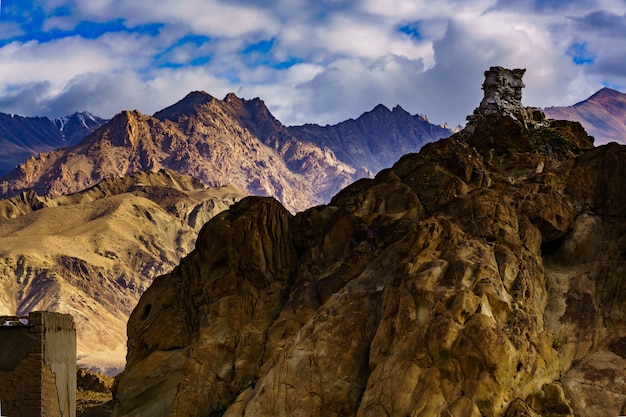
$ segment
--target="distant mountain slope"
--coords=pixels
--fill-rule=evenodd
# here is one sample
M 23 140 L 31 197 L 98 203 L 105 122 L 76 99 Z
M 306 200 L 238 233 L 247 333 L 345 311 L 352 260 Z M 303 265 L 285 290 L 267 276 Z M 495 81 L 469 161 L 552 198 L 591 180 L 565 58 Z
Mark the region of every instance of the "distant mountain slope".
M 77 113 L 72 115 L 52 120 L 46 117 L 25 117 L 0 113 L 0 175 L 4 175 L 29 158 L 43 152 L 47 152 L 75 144 L 94 131 L 107 121 L 87 112 Z
M 49 310 L 73 314 L 77 327 L 79 365 L 114 373 L 123 366 L 126 350 L 126 321 L 140 296 L 156 275 L 169 271 L 192 249 L 198 232 L 208 219 L 245 195 L 232 187 L 207 188 L 196 179 L 170 171 L 161 171 L 156 173 L 139 173 L 123 178 L 107 180 L 83 192 L 51 199 L 36 195 L 33 191 L 0 202 L 0 314 L 19 315 L 38 310 Z
M 543 110 L 547 116 L 554 119 L 575 120 L 580 122 L 590 135 L 594 136 L 596 145 L 604 144 L 614 141 L 619 143 L 626 144 L 626 94 L 621 93 L 609 88 L 603 88 L 585 100 L 568 107 L 550 107 Z
M 40 194 L 52 197 L 72 193 L 91 186 L 107 178 L 119 177 L 142 171 L 156 171 L 167 168 L 198 178 L 209 186 L 233 185 L 251 194 L 276 196 L 294 211 L 321 202 L 319 195 L 323 192 L 299 173 L 291 171 L 276 152 L 264 144 L 245 126 L 231 116 L 232 110 L 227 102 L 218 100 L 203 92 L 195 92 L 152 117 L 136 112 L 124 111 L 79 144 L 31 158 L 11 173 L 0 180 L 0 193 L 8 197 L 32 188 Z M 353 172 L 334 159 L 322 160 L 323 168 L 310 167 L 319 177 L 330 176 L 342 184 L 353 180 Z
M 69 146 L 79 142 L 109 120 L 100 118 L 88 112 L 77 112 L 73 114 L 62 118 L 53 119 L 53 122 L 58 129 Z
M 355 120 L 351 119 L 332 126 L 320 126 L 312 124 L 289 127 L 289 131 L 295 136 L 301 139 L 308 140 L 320 146 L 332 149 L 340 160 L 358 169 L 364 169 L 370 172 L 375 173 L 390 166 L 406 153 L 417 152 L 425 144 L 452 135 L 453 131 L 448 128 L 431 124 L 425 116 L 417 115 L 411 115 L 399 106 L 394 107 L 391 111 L 383 105 L 379 105 L 371 111 L 363 114 Z
M 407 152 L 418 151 L 422 144 L 450 134 L 449 130 L 429 124 L 424 118 L 410 115 L 398 107 L 392 112 L 381 106 L 357 119 L 332 127 L 309 125 L 298 128 L 287 128 L 274 118 L 261 99 L 243 100 L 231 93 L 221 101 L 204 92 L 192 92 L 180 101 L 150 116 L 136 112 L 123 111 L 83 141 L 71 147 L 46 153 L 28 160 L 0 180 L 0 195 L 10 197 L 31 188 L 41 195 L 52 197 L 75 192 L 93 185 L 104 179 L 118 177 L 141 171 L 154 171 L 165 168 L 196 177 L 209 186 L 230 184 L 251 194 L 277 197 L 290 211 L 297 211 L 327 201 L 339 190 L 358 178 L 371 176 L 384 166 L 389 166 Z

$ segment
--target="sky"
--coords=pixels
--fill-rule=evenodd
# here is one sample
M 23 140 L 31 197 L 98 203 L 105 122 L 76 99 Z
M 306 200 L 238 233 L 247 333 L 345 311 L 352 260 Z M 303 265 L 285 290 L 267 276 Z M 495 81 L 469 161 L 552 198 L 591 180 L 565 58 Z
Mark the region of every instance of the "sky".
M 398 105 L 413 114 L 426 114 L 433 123 L 463 124 L 482 98 L 483 73 L 491 66 L 527 69 L 524 79 L 523 104 L 538 107 L 575 104 L 605 86 L 626 92 L 626 0 L 188 0 L 0 0 L 0 112 L 30 116 L 58 117 L 86 110 L 108 119 L 123 110 L 136 110 L 149 115 L 182 99 L 188 92 L 202 90 L 221 100 L 229 91 L 244 99 L 260 97 L 285 126 L 308 123 L 333 124 L 356 117 L 382 103 L 390 108 Z

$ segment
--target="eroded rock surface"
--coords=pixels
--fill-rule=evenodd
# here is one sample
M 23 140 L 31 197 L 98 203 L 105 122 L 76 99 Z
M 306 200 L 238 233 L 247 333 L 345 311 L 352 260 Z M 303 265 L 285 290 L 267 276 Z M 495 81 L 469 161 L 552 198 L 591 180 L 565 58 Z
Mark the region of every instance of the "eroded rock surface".
M 616 145 L 596 148 L 578 123 L 549 121 L 534 128 L 507 114 L 490 114 L 476 121 L 475 129 L 426 146 L 417 154 L 408 155 L 372 179 L 360 180 L 338 193 L 330 203 L 293 215 L 271 198 L 246 198 L 210 221 L 201 232 L 194 251 L 173 271 L 156 279 L 140 300 L 128 323 L 129 349 L 125 371 L 116 379 L 114 416 L 469 416 L 614 416 L 626 412 L 626 291 L 625 270 L 626 190 L 622 169 L 626 164 L 626 148 Z
M 520 122 L 524 127 L 536 129 L 541 127 L 545 127 L 549 125 L 545 120 L 545 116 L 543 112 L 536 108 L 522 106 L 522 90 L 525 86 L 522 79 L 526 69 L 514 69 L 512 70 L 497 66 L 495 66 L 484 72 L 485 80 L 482 86 L 484 92 L 484 96 L 478 107 L 474 110 L 473 114 L 467 117 L 468 123 L 464 132 L 468 134 L 473 132 L 478 122 L 492 115 L 502 116 L 506 116 Z

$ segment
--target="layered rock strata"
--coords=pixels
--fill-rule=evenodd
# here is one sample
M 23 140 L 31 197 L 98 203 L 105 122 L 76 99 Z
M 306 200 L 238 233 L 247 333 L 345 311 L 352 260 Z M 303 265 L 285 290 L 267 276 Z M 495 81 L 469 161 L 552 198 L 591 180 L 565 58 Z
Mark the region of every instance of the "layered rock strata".
M 126 369 L 115 381 L 113 416 L 408 416 L 526 417 L 619 415 L 626 413 L 626 289 L 625 272 L 626 187 L 621 166 L 626 166 L 626 148 L 615 144 L 596 148 L 579 123 L 551 121 L 535 128 L 508 114 L 493 113 L 475 120 L 474 129 L 425 146 L 418 154 L 407 155 L 372 179 L 362 179 L 339 192 L 328 204 L 293 215 L 273 198 L 246 198 L 204 225 L 193 252 L 170 273 L 157 278 L 140 300 L 128 323 L 129 346 Z

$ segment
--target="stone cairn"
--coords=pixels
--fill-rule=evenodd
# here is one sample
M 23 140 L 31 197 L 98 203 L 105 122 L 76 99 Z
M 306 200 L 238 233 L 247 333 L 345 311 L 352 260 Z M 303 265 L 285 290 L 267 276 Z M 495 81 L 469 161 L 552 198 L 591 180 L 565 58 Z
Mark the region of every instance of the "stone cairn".
M 525 128 L 540 128 L 548 125 L 544 114 L 541 110 L 531 107 L 524 107 L 521 102 L 522 96 L 522 90 L 525 86 L 522 79 L 526 69 L 516 69 L 510 70 L 496 65 L 485 72 L 485 80 L 482 86 L 484 92 L 484 96 L 481 102 L 471 115 L 466 118 L 468 122 L 464 130 L 467 136 L 471 135 L 474 131 L 476 126 L 481 120 L 486 120 L 489 116 L 496 115 L 510 117 L 522 123 Z

